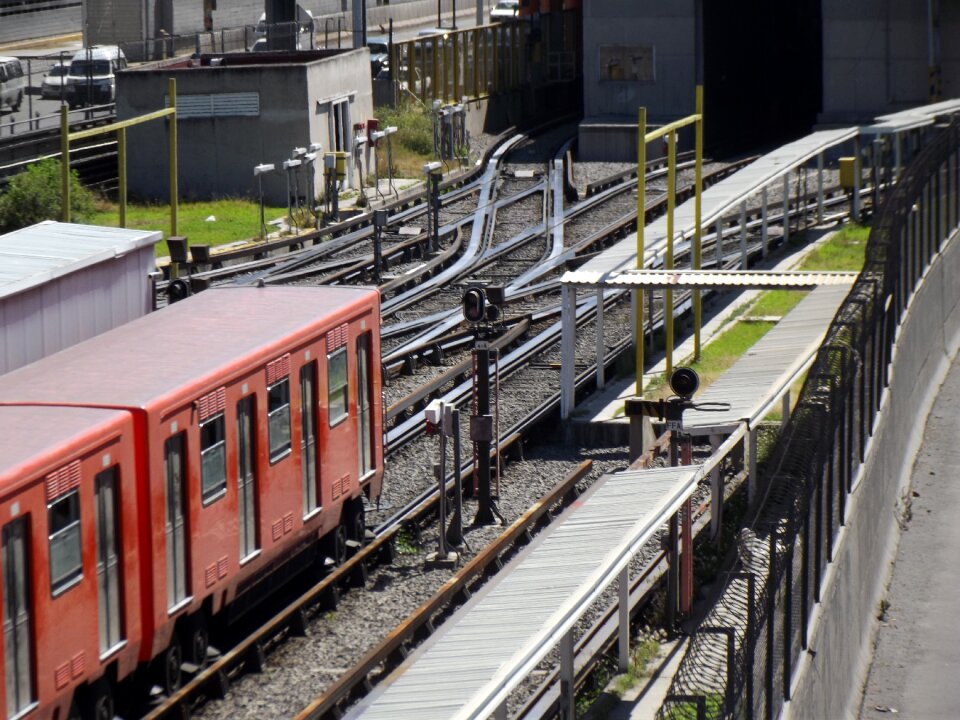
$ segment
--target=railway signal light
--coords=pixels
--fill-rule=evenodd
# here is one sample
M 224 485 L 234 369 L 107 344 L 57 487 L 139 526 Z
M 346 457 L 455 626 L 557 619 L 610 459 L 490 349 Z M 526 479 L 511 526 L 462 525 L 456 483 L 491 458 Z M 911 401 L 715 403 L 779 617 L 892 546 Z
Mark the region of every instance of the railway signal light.
M 169 304 L 188 298 L 192 293 L 191 287 L 187 280 L 179 278 L 171 281 L 168 286 L 167 291 Z
M 700 380 L 698 374 L 692 368 L 686 367 L 678 367 L 670 374 L 669 383 L 671 388 L 676 395 L 682 399 L 687 400 L 693 397 L 699 387 Z
M 466 320 L 473 323 L 478 323 L 486 320 L 486 295 L 483 289 L 478 287 L 467 288 L 463 295 L 463 313 Z

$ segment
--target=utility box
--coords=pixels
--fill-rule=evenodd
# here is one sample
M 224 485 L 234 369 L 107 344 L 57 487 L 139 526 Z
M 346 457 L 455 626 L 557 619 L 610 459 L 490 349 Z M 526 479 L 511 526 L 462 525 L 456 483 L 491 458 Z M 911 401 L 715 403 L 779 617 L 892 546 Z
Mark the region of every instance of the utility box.
M 854 189 L 854 184 L 856 168 L 856 157 L 843 157 L 839 159 L 839 168 L 840 184 L 843 189 L 848 191 Z

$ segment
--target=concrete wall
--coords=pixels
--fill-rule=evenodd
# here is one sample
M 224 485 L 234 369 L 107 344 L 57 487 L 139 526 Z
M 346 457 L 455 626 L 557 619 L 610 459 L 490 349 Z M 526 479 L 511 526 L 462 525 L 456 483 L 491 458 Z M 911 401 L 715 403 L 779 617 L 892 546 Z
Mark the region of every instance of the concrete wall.
M 166 67 L 155 65 L 118 75 L 117 96 L 117 119 L 125 119 L 164 107 L 168 77 L 176 78 L 178 96 L 256 92 L 259 96 L 259 115 L 252 117 L 211 117 L 183 119 L 178 122 L 180 197 L 186 199 L 238 196 L 257 197 L 253 166 L 270 162 L 279 168 L 294 148 L 320 142 L 324 151 L 331 149 L 329 124 L 331 99 L 349 98 L 349 123 L 365 121 L 373 115 L 368 50 L 348 50 L 322 59 L 322 53 L 313 54 L 316 59 L 305 62 L 306 53 L 295 53 L 296 61 L 235 67 Z M 167 200 L 167 123 L 153 122 L 128 130 L 128 167 L 150 168 L 149 172 L 132 173 L 129 182 L 130 195 Z M 264 176 L 264 194 L 269 203 L 286 206 L 286 179 L 283 171 Z M 315 189 L 322 186 L 322 162 L 314 164 Z
M 161 28 L 171 35 L 189 35 L 204 31 L 203 0 L 147 0 L 143 3 L 131 4 L 125 0 L 85 0 L 85 20 L 82 27 L 86 44 L 117 44 L 157 37 Z M 379 26 L 388 27 L 391 17 L 395 24 L 428 23 L 436 18 L 437 0 L 393 0 L 388 4 L 367 0 L 368 34 L 380 34 Z M 265 8 L 264 0 L 233 0 L 219 3 L 217 9 L 212 11 L 213 31 L 255 25 Z M 331 33 L 336 33 L 336 22 L 339 17 L 343 31 L 352 27 L 352 0 L 299 0 L 298 5 L 311 12 L 317 20 L 316 27 L 317 37 L 322 39 L 327 17 Z M 452 13 L 456 1 L 457 18 L 475 17 L 477 0 L 439 0 L 443 14 Z M 36 30 L 37 36 L 77 31 L 81 24 L 75 20 L 80 11 L 78 6 L 72 25 L 64 24 L 62 18 L 52 15 L 40 25 L 57 22 L 56 29 L 50 31 Z M 0 41 L 7 35 L 6 18 L 0 21 Z M 481 0 L 484 8 L 484 18 L 488 17 L 492 0 Z M 25 30 L 10 39 L 29 37 L 33 30 Z M 23 17 L 47 16 L 46 12 Z
M 679 117 L 693 112 L 693 96 L 690 90 L 694 85 L 695 76 L 694 53 L 694 0 L 675 0 L 669 3 L 658 0 L 598 0 L 583 4 L 584 116 L 628 116 L 635 124 L 637 107 L 646 106 L 652 120 Z M 609 80 L 601 82 L 600 46 L 652 47 L 654 55 L 654 77 L 652 81 Z
M 578 150 L 580 159 L 626 161 L 636 157 L 636 115 L 638 107 L 647 106 L 649 122 L 654 123 L 687 115 L 694 111 L 693 89 L 695 80 L 694 0 L 666 2 L 659 0 L 597 0 L 583 5 L 583 73 L 584 121 L 579 131 Z M 652 76 L 644 79 L 605 79 L 602 54 L 610 52 L 603 49 L 617 46 L 639 48 L 652 52 Z
M 925 103 L 929 96 L 928 65 L 928 23 L 926 2 L 896 2 L 892 0 L 825 0 L 822 5 L 823 19 L 823 95 L 822 122 L 843 122 L 868 120 L 877 115 Z M 938 39 L 941 49 L 942 97 L 953 97 L 960 93 L 960 48 L 951 40 L 960 30 L 960 4 L 940 2 L 940 23 Z
M 783 717 L 812 719 L 856 716 L 871 657 L 877 604 L 884 595 L 899 536 L 900 499 L 908 483 L 913 460 L 921 444 L 924 421 L 960 344 L 960 236 L 954 236 L 922 283 L 899 330 L 892 380 L 876 423 L 876 429 L 859 482 L 848 503 L 849 520 L 824 583 L 823 602 L 818 606 L 810 647 L 813 653 L 804 653 L 796 673 L 792 701 L 786 705 Z
M 47 37 L 75 32 L 81 27 L 81 1 L 67 0 L 63 2 L 43 3 L 41 11 L 33 7 L 0 7 L 0 42 L 5 43 L 41 37 Z

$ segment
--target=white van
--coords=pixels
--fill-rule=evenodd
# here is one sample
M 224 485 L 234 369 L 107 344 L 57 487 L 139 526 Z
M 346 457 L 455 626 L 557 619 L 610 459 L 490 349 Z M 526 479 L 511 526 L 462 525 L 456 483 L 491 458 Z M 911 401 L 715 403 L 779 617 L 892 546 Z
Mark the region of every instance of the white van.
M 26 91 L 26 81 L 20 60 L 14 57 L 8 57 L 0 56 L 0 109 L 7 105 L 15 112 L 19 110 Z
M 127 61 L 122 51 L 116 46 L 95 46 L 78 51 L 72 58 L 66 81 L 67 100 L 71 108 L 86 105 L 111 103 L 115 101 L 116 83 L 115 73 L 127 67 Z

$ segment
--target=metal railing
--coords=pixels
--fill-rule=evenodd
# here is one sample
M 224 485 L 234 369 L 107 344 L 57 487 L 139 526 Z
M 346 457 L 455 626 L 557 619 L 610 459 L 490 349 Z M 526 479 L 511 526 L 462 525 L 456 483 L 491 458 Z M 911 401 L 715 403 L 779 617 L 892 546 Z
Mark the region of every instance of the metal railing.
M 729 576 L 724 591 L 696 633 L 657 717 L 665 719 L 692 712 L 698 718 L 775 718 L 789 697 L 795 670 L 810 641 L 810 623 L 820 599 L 823 579 L 836 551 L 841 526 L 846 523 L 850 492 L 870 492 L 872 477 L 861 472 L 889 376 L 895 340 L 914 290 L 960 219 L 960 125 L 956 121 L 940 130 L 907 168 L 875 218 L 867 245 L 864 269 L 837 314 L 803 386 L 796 407 L 771 456 L 758 509 L 749 528 L 741 531 L 738 544 L 742 573 Z

